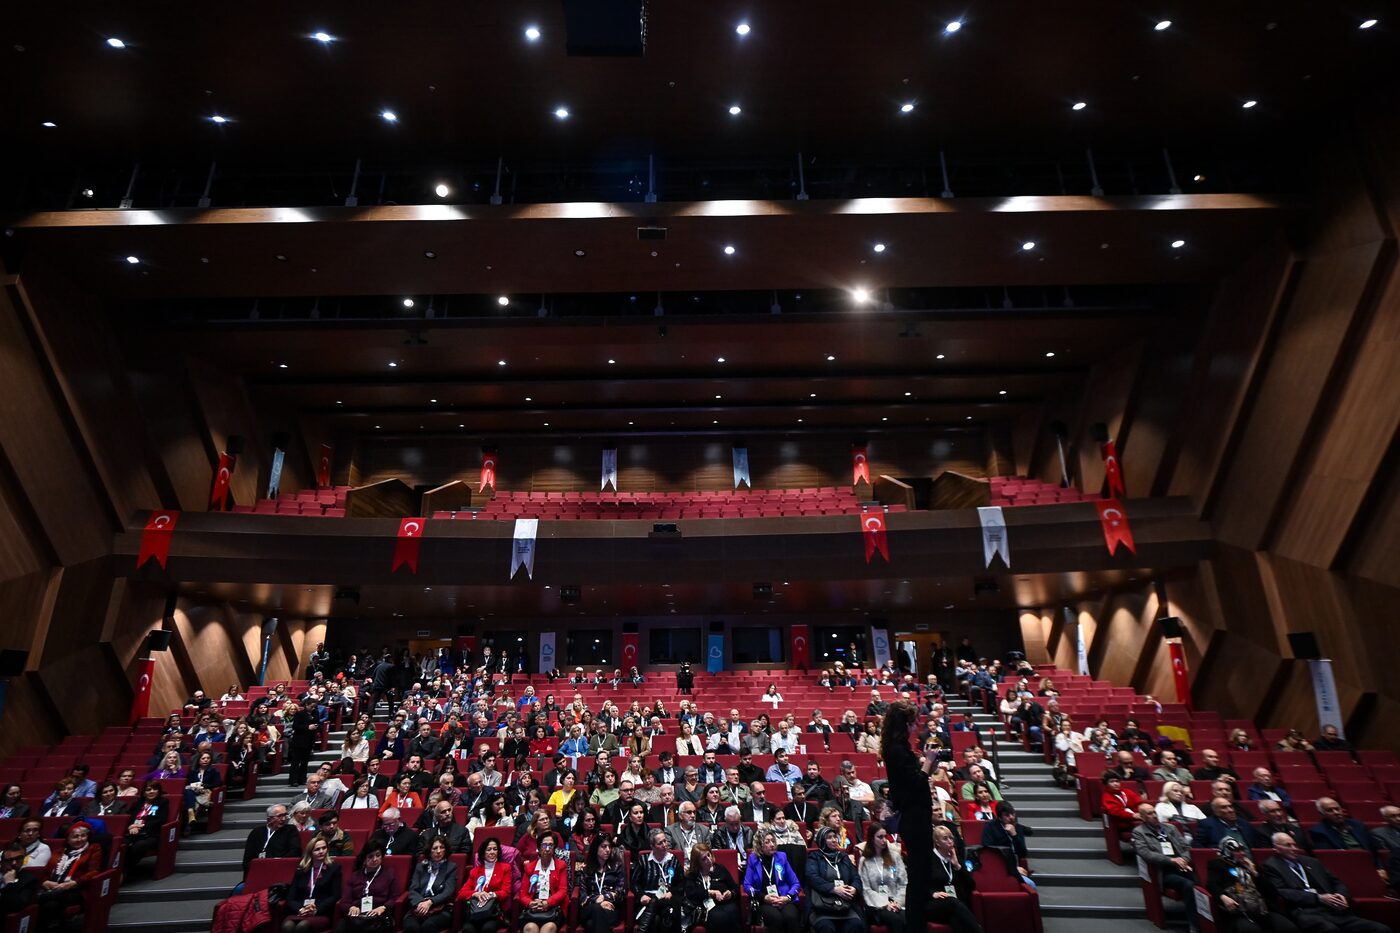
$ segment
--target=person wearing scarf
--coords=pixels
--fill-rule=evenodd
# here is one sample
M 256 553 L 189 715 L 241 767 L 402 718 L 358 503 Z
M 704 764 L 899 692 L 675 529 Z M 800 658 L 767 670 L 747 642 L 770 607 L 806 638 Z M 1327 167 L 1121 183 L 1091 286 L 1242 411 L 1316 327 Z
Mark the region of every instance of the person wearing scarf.
M 102 866 L 101 848 L 90 844 L 91 827 L 82 821 L 71 824 L 66 835 L 64 853 L 50 863 L 49 877 L 42 882 L 38 900 L 41 928 L 47 930 L 56 929 L 73 908 L 80 908 L 83 902 L 83 888 L 88 880 L 100 873 Z

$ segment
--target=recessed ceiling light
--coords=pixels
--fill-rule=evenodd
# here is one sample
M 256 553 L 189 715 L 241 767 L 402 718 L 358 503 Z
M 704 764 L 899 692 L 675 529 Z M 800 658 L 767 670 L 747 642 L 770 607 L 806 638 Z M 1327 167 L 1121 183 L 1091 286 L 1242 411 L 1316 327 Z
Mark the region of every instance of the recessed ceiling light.
M 809 394 L 809 398 L 816 398 L 817 394 L 814 392 Z
M 110 47 L 116 49 L 123 49 L 126 47 L 126 43 L 122 39 L 114 37 L 106 39 L 106 44 Z
M 737 104 L 732 104 L 728 109 L 729 115 L 736 116 L 742 113 L 742 108 Z
M 913 395 L 911 391 L 905 391 L 904 394 L 905 397 L 909 397 Z
M 1007 395 L 1007 390 L 1003 389 L 998 391 L 999 396 L 1003 396 Z
M 548 422 L 543 422 L 543 426 L 550 426 L 550 423 Z
M 1023 251 L 1030 251 L 1034 249 L 1036 245 L 1035 241 L 1029 241 L 1023 241 L 1021 247 Z
M 541 36 L 541 31 L 536 25 L 530 25 L 523 31 L 527 41 L 534 42 L 539 40 Z
M 1154 30 L 1159 32 L 1168 29 L 1172 24 L 1172 20 L 1160 20 L 1154 26 Z
M 1377 19 L 1372 18 L 1364 20 L 1360 23 L 1358 28 L 1363 29 L 1369 29 L 1377 25 L 1378 21 Z
M 631 426 L 635 424 L 635 422 L 629 420 L 628 423 L 629 426 Z
M 525 397 L 525 402 L 531 402 L 533 401 L 532 397 L 527 397 Z
M 585 250 L 580 248 L 574 250 L 574 255 L 577 257 L 583 257 L 587 254 Z
M 716 395 L 715 398 L 724 398 L 724 396 L 722 395 Z
M 957 32 L 964 26 L 960 20 L 954 20 L 949 22 L 945 25 L 944 30 L 945 34 L 952 34 Z
M 1075 111 L 1081 111 L 1087 107 L 1087 103 L 1083 101 L 1078 101 L 1073 104 L 1071 109 Z
M 503 359 L 499 359 L 501 360 L 498 360 L 498 366 L 503 367 L 507 365 L 507 361 Z
M 398 117 L 395 111 L 389 110 L 385 110 L 380 113 L 381 118 L 387 122 L 392 123 L 397 122 Z
M 130 264 L 134 265 L 139 263 L 140 259 L 136 256 L 132 255 L 128 255 L 125 261 Z
M 883 421 L 887 421 L 889 420 L 887 416 L 883 416 L 881 420 Z
M 870 294 L 868 290 L 862 287 L 858 287 L 852 290 L 852 299 L 858 303 L 864 303 L 870 301 Z
M 443 183 L 438 183 L 434 189 L 435 194 L 440 198 L 446 198 L 450 193 L 449 187 Z
M 435 251 L 429 250 L 424 252 L 425 258 L 431 259 L 435 259 L 437 255 Z
M 614 358 L 610 358 L 607 360 L 608 364 L 612 365 L 616 363 L 615 359 Z
M 1200 174 L 1193 175 L 1193 181 L 1197 182 L 1201 182 L 1205 180 L 1205 176 Z
M 213 123 L 221 125 L 230 122 L 227 118 L 219 114 L 214 114 L 209 118 Z
M 883 243 L 875 243 L 872 248 L 875 253 L 883 253 L 886 249 L 886 245 Z
M 940 353 L 936 355 L 936 360 L 941 360 L 945 359 L 945 354 Z
M 714 424 L 718 424 L 718 420 L 716 419 L 711 422 Z
M 507 296 L 503 295 L 497 297 L 497 304 L 504 307 L 510 304 L 510 300 Z
M 722 364 L 726 362 L 726 358 L 722 356 L 718 357 L 717 358 L 717 362 Z
M 284 363 L 279 363 L 277 368 L 284 369 L 288 369 L 288 364 Z
M 435 398 L 431 398 L 429 403 L 435 404 L 439 401 Z
M 1056 353 L 1053 351 L 1047 351 L 1045 354 L 1046 358 L 1052 358 L 1056 356 Z
M 376 429 L 380 429 L 380 425 L 375 425 L 374 428 Z
M 836 363 L 836 355 L 829 352 L 826 356 L 826 361 L 829 363 Z
M 311 34 L 311 38 L 323 43 L 329 43 L 334 41 L 335 37 L 324 31 L 318 31 Z
M 797 421 L 797 423 L 802 423 L 803 421 L 803 419 L 802 418 L 798 418 Z
M 973 420 L 972 416 L 971 415 L 967 415 L 965 420 L 969 420 L 967 421 Z
M 568 108 L 564 107 L 558 107 L 553 112 L 556 117 L 561 120 L 569 118 L 570 112 Z
M 751 31 L 750 25 L 746 22 L 738 23 L 735 28 L 736 33 L 741 37 L 749 35 Z
M 1176 249 L 1180 249 L 1186 245 L 1186 241 L 1183 239 L 1177 239 L 1171 242 L 1172 248 Z
M 283 262 L 287 261 L 287 256 L 284 254 L 275 254 L 275 260 Z
M 42 124 L 43 127 L 48 128 L 56 128 L 57 124 L 52 121 L 44 121 Z
M 732 245 L 727 245 L 723 248 L 723 252 L 727 255 L 734 255 L 737 249 Z
M 916 108 L 913 102 L 905 102 L 900 107 L 900 112 L 904 114 L 910 113 Z
M 1257 101 L 1252 99 L 1244 101 L 1241 108 L 1246 109 L 1251 109 L 1257 106 Z
M 389 368 L 397 368 L 398 364 L 398 363 L 394 361 L 390 361 L 388 364 Z
M 336 403 L 338 405 L 343 405 L 343 400 L 337 400 Z
M 415 306 L 415 302 L 413 298 L 403 298 L 402 303 L 403 307 L 408 308 L 412 308 Z

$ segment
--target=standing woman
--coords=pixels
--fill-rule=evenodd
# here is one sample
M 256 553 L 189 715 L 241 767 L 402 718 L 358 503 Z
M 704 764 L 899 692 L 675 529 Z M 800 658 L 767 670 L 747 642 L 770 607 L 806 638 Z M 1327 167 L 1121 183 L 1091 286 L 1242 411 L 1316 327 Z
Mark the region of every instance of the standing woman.
M 579 886 L 581 929 L 587 933 L 609 933 L 620 918 L 622 908 L 626 906 L 626 882 L 622 861 L 610 838 L 599 834 L 589 847 Z
M 402 927 L 404 933 L 444 933 L 452 924 L 452 908 L 457 889 L 457 866 L 448 858 L 450 847 L 446 836 L 434 835 L 427 843 L 425 856 L 415 867 L 409 886 Z
M 693 920 L 693 925 L 703 925 L 709 933 L 739 933 L 741 924 L 738 902 L 739 889 L 737 883 L 725 867 L 716 863 L 710 846 L 704 843 L 696 843 L 690 850 L 690 869 L 685 880 L 684 897 L 686 910 Z
M 905 907 L 905 924 L 907 929 L 921 933 L 925 928 L 925 911 L 928 897 L 933 846 L 932 825 L 932 806 L 928 776 L 935 762 L 927 753 L 920 759 L 911 749 L 909 741 L 917 736 L 917 714 L 913 705 L 904 699 L 891 704 L 886 713 L 881 734 L 882 756 L 887 771 L 889 803 L 899 816 L 897 825 L 905 851 L 909 853 L 907 861 L 907 890 L 911 892 Z
M 332 912 L 342 893 L 342 875 L 340 866 L 329 858 L 329 842 L 324 836 L 316 835 L 311 840 L 293 876 L 287 902 L 289 912 L 282 925 L 282 933 L 313 933 L 330 929 Z

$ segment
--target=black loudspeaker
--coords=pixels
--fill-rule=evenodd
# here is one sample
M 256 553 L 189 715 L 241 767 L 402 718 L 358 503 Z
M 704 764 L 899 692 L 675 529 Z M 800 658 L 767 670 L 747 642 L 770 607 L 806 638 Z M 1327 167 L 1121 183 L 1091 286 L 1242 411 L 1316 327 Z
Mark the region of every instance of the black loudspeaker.
M 1159 620 L 1165 638 L 1182 638 L 1184 635 L 1184 630 L 1180 618 L 1169 616 L 1164 617 Z
M 1062 439 L 1067 438 L 1068 434 L 1068 428 L 1064 421 L 1054 420 L 1051 424 L 1051 430 L 1054 435 Z
M 23 673 L 26 665 L 29 652 L 24 650 L 16 649 L 2 649 L 0 653 L 0 678 L 16 677 Z
M 1308 660 L 1319 659 L 1323 657 L 1317 638 L 1313 632 L 1299 632 L 1295 633 L 1288 633 L 1287 637 L 1293 654 L 1295 658 Z
M 609 56 L 640 57 L 645 53 L 645 0 L 563 0 L 566 35 L 566 53 L 572 56 Z
M 241 455 L 244 449 L 244 439 L 242 435 L 229 435 L 226 441 L 225 453 L 235 457 Z
M 722 621 L 712 621 L 708 623 L 709 632 L 713 634 L 723 634 L 725 627 L 725 623 Z
M 639 623 L 631 622 L 624 622 L 622 626 L 622 632 L 625 634 L 634 634 L 639 633 L 640 629 Z
M 290 442 L 290 436 L 288 432 L 275 432 L 272 436 L 271 442 L 273 449 L 287 450 Z
M 150 632 L 148 638 L 148 652 L 164 652 L 169 650 L 172 633 L 170 630 L 158 629 Z
M 1106 443 L 1109 439 L 1108 426 L 1102 422 L 1096 422 L 1090 425 L 1089 433 L 1092 439 L 1101 444 Z

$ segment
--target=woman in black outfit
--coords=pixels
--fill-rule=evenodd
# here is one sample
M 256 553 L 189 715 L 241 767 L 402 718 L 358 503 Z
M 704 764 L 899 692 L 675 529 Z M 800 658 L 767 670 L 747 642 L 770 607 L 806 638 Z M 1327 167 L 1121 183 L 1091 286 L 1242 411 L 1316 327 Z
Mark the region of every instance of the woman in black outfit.
M 139 801 L 132 805 L 132 818 L 127 827 L 126 840 L 124 878 L 130 879 L 136 866 L 146 857 L 158 850 L 162 826 L 171 818 L 160 782 L 156 780 L 148 780 L 143 785 Z
M 592 842 L 588 849 L 584 870 L 581 874 L 579 887 L 581 928 L 584 933 L 609 933 L 618 921 L 626 904 L 626 882 L 622 860 L 611 839 L 604 835 L 599 835 Z
M 918 729 L 917 711 L 906 699 L 891 704 L 885 715 L 881 736 L 881 749 L 888 779 L 887 787 L 890 806 L 898 813 L 898 831 L 902 841 L 908 878 L 908 892 L 906 910 L 906 929 L 920 931 L 925 929 L 925 913 L 930 888 L 933 812 L 928 776 L 935 762 L 926 754 L 922 759 L 911 750 L 910 741 L 916 737 Z
M 686 913 L 693 918 L 693 925 L 705 927 L 707 933 L 740 933 L 739 886 L 725 867 L 715 862 L 710 846 L 704 843 L 697 843 L 691 847 L 689 868 L 684 885 L 684 901 Z
M 310 842 L 293 876 L 287 901 L 288 914 L 282 925 L 282 933 L 315 933 L 329 930 L 334 909 L 342 894 L 342 868 L 329 857 L 329 842 L 318 834 Z

